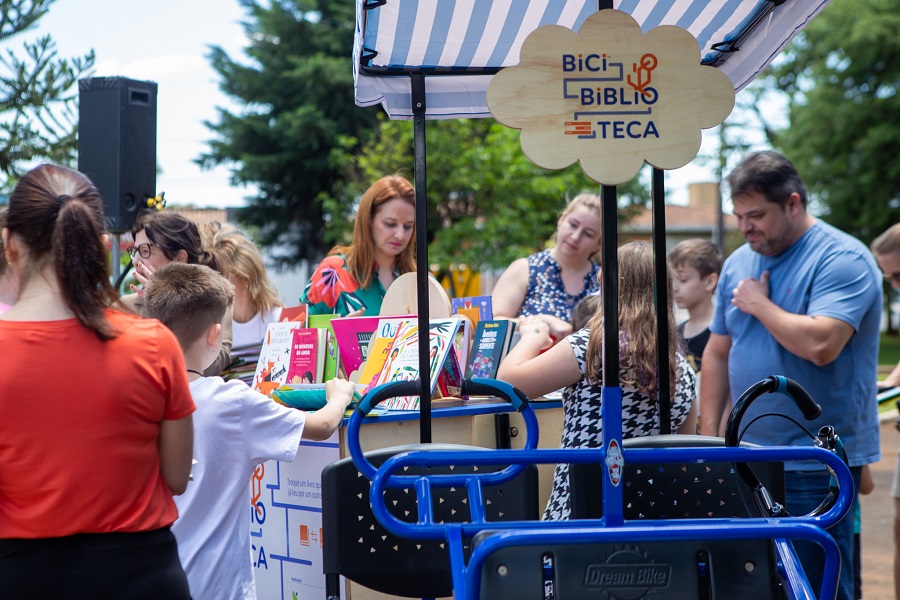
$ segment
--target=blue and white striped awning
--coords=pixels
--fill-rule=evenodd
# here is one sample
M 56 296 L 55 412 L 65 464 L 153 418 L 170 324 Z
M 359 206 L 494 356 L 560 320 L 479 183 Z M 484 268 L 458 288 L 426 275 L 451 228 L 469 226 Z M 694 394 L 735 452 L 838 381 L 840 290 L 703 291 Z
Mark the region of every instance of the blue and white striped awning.
M 410 119 L 412 115 L 409 72 L 426 72 L 426 118 L 489 117 L 485 94 L 493 72 L 519 62 L 519 51 L 526 36 L 541 25 L 558 24 L 577 31 L 586 18 L 598 9 L 598 0 L 357 0 L 357 28 L 354 49 L 354 74 L 358 106 L 382 104 L 392 119 Z M 738 92 L 758 75 L 790 41 L 831 0 L 787 0 L 778 5 L 771 0 L 614 0 L 614 8 L 628 13 L 639 22 L 645 32 L 660 25 L 676 25 L 688 30 L 699 41 L 702 63 L 713 65 L 728 75 Z

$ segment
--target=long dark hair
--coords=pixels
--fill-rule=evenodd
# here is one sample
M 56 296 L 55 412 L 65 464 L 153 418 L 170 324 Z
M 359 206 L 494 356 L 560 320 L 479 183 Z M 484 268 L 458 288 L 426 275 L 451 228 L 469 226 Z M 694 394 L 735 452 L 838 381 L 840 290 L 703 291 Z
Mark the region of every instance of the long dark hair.
M 52 260 L 65 303 L 83 325 L 92 330 L 103 340 L 111 339 L 118 334 L 106 317 L 105 307 L 118 300 L 118 295 L 111 284 L 107 254 L 102 238 L 104 231 L 103 203 L 97 189 L 87 177 L 78 171 L 52 164 L 42 164 L 22 176 L 9 198 L 6 226 L 11 234 L 15 234 L 29 250 L 30 266 L 37 268 L 47 260 Z
M 184 250 L 186 254 L 186 262 L 190 264 L 202 264 L 221 272 L 217 260 L 208 252 L 203 249 L 200 234 L 196 224 L 180 214 L 167 211 L 144 211 L 136 220 L 132 230 L 133 236 L 143 230 L 150 241 L 157 245 L 168 259 L 174 260 L 180 250 Z

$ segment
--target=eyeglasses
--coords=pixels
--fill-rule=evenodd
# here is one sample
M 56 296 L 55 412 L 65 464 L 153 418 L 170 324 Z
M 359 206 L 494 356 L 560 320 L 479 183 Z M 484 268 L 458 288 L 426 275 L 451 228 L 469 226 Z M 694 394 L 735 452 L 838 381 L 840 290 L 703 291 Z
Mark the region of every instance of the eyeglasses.
M 156 246 L 156 244 L 150 243 L 145 243 L 135 246 L 129 246 L 126 250 L 131 257 L 134 258 L 135 254 L 139 254 L 142 259 L 149 259 L 151 255 L 151 246 Z
M 895 272 L 893 273 L 883 273 L 884 280 L 892 284 L 896 284 L 900 285 L 900 272 Z

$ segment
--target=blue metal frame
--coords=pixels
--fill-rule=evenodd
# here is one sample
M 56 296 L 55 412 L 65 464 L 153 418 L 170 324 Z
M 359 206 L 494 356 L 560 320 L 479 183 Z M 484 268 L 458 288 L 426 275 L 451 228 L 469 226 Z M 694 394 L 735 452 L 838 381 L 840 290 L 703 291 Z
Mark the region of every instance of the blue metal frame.
M 482 563 L 493 551 L 510 546 L 550 544 L 583 544 L 603 542 L 655 542 L 689 540 L 773 539 L 779 560 L 779 570 L 786 583 L 787 592 L 796 598 L 816 598 L 796 555 L 791 540 L 808 540 L 819 544 L 825 552 L 825 574 L 818 598 L 832 598 L 836 594 L 840 569 L 840 554 L 836 544 L 825 529 L 839 522 L 851 508 L 854 486 L 850 470 L 840 457 L 819 447 L 773 447 L 621 448 L 621 389 L 604 387 L 604 423 L 617 418 L 618 426 L 604 432 L 615 431 L 623 461 L 639 464 L 702 462 L 779 462 L 793 460 L 819 460 L 834 472 L 840 491 L 834 505 L 820 516 L 764 517 L 743 519 L 725 518 L 628 521 L 624 520 L 622 487 L 614 483 L 608 473 L 604 481 L 603 518 L 572 521 L 534 521 L 488 522 L 485 517 L 483 486 L 499 484 L 514 477 L 528 464 L 605 463 L 612 438 L 604 440 L 605 447 L 594 449 L 537 449 L 538 429 L 533 410 L 509 384 L 480 379 L 478 385 L 495 389 L 498 395 L 515 401 L 528 426 L 524 450 L 466 451 L 415 451 L 396 454 L 377 469 L 366 460 L 359 443 L 359 429 L 369 407 L 394 395 L 403 395 L 409 390 L 400 383 L 381 386 L 365 397 L 349 420 L 348 439 L 350 452 L 360 472 L 371 479 L 370 499 L 375 517 L 391 533 L 404 538 L 446 540 L 450 555 L 455 598 L 478 599 Z M 462 523 L 436 523 L 430 490 L 441 487 L 466 487 L 469 497 L 470 521 Z M 415 488 L 418 500 L 418 518 L 416 524 L 398 520 L 385 507 L 384 493 L 387 488 Z M 469 474 L 398 475 L 405 467 L 464 465 L 510 465 L 501 471 Z M 467 565 L 463 554 L 464 542 L 485 529 L 501 530 L 474 548 Z

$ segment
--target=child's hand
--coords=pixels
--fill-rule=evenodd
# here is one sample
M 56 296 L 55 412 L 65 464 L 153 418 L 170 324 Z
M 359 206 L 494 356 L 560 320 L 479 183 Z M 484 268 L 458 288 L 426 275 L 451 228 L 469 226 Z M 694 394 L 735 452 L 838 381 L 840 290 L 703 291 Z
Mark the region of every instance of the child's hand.
M 325 383 L 326 397 L 326 402 L 330 404 L 333 403 L 339 404 L 342 410 L 346 408 L 352 400 L 355 389 L 355 385 L 353 382 L 338 378 L 334 378 Z
M 527 341 L 528 344 L 534 344 L 540 349 L 548 348 L 552 345 L 553 341 L 551 337 L 548 324 L 540 318 L 535 316 L 530 316 L 526 317 L 519 317 L 517 325 L 517 331 L 521 334 L 521 339 L 520 343 Z

